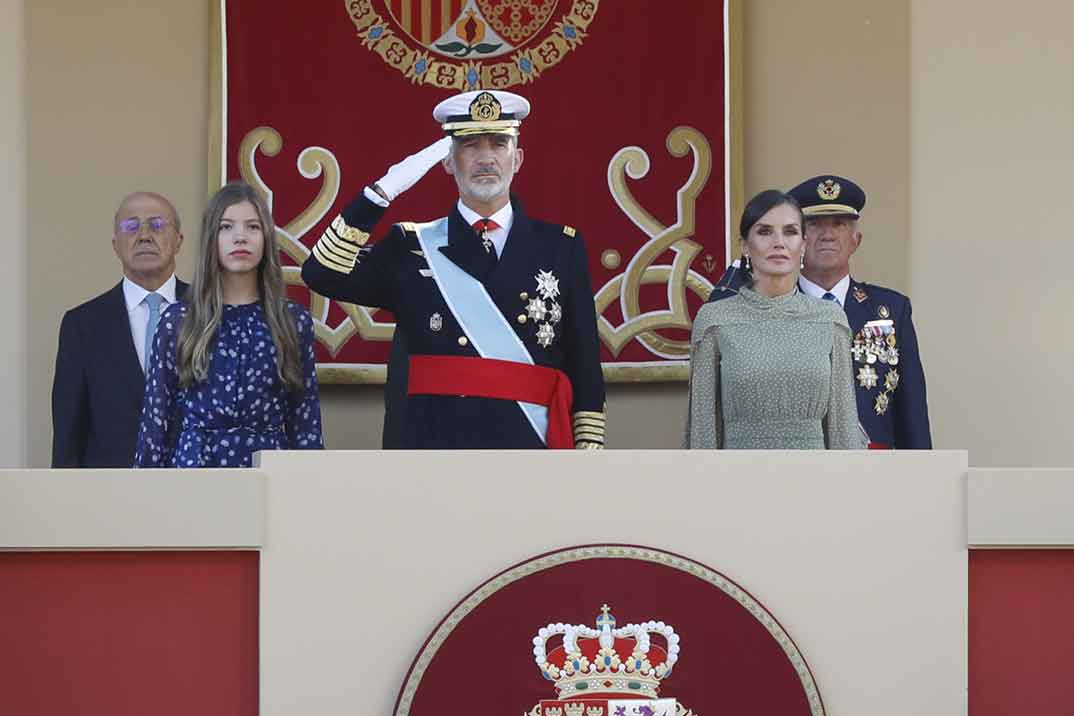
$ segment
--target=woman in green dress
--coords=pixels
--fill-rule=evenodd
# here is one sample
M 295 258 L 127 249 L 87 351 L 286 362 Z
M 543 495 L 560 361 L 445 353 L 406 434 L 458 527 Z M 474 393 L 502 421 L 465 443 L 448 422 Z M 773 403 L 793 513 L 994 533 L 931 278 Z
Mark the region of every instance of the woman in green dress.
M 866 444 L 858 423 L 853 385 L 850 348 L 851 334 L 846 316 L 838 304 L 810 297 L 798 290 L 797 282 L 804 254 L 803 215 L 794 199 L 778 190 L 767 190 L 754 197 L 746 206 L 740 222 L 740 243 L 745 281 L 739 291 L 717 301 L 704 304 L 695 319 L 692 331 L 690 398 L 685 440 L 686 448 L 773 449 L 862 449 Z

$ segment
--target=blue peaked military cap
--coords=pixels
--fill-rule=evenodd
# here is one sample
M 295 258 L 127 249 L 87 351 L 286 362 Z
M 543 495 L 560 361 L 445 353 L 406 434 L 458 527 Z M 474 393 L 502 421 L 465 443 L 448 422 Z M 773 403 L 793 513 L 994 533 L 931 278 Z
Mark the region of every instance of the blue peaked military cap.
M 801 183 L 788 192 L 799 204 L 806 218 L 822 216 L 846 216 L 859 217 L 866 201 L 866 195 L 860 186 L 846 178 L 828 174 L 816 176 Z

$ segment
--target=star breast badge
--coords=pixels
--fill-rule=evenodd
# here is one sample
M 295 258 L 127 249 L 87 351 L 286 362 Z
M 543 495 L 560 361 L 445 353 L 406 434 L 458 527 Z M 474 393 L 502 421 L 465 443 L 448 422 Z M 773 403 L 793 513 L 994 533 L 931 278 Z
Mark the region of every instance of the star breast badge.
M 555 299 L 559 297 L 560 293 L 558 278 L 550 271 L 541 270 L 535 276 L 538 297 L 530 299 L 523 299 L 526 303 L 526 311 L 529 318 L 537 324 L 536 338 L 539 345 L 544 348 L 548 348 L 555 339 L 554 325 L 562 320 L 562 307 Z
M 539 345 L 546 348 L 550 346 L 555 336 L 554 330 L 550 324 L 546 322 L 541 324 L 536 334 Z
M 559 296 L 560 293 L 558 280 L 551 271 L 542 271 L 538 272 L 536 277 L 538 294 L 545 299 L 553 299 Z
M 876 387 L 878 383 L 878 375 L 872 365 L 864 365 L 859 369 L 857 377 L 860 386 L 865 389 L 871 389 Z

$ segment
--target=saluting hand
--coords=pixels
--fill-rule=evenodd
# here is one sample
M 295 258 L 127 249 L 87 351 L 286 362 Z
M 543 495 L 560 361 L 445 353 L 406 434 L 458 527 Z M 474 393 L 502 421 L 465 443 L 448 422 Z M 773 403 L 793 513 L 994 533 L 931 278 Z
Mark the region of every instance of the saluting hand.
M 414 185 L 434 166 L 445 158 L 449 153 L 452 140 L 448 135 L 421 150 L 407 157 L 398 163 L 391 166 L 385 175 L 373 185 L 372 189 L 379 194 L 389 202 Z

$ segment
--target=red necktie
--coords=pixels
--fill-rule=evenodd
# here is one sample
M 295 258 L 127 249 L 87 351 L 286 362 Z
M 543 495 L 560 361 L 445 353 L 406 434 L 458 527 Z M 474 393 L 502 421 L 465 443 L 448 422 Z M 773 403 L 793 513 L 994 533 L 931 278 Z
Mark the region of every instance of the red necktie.
M 492 241 L 487 236 L 487 232 L 500 228 L 497 222 L 487 218 L 483 218 L 473 222 L 473 227 L 480 237 L 483 243 L 486 253 L 491 253 L 492 245 Z

